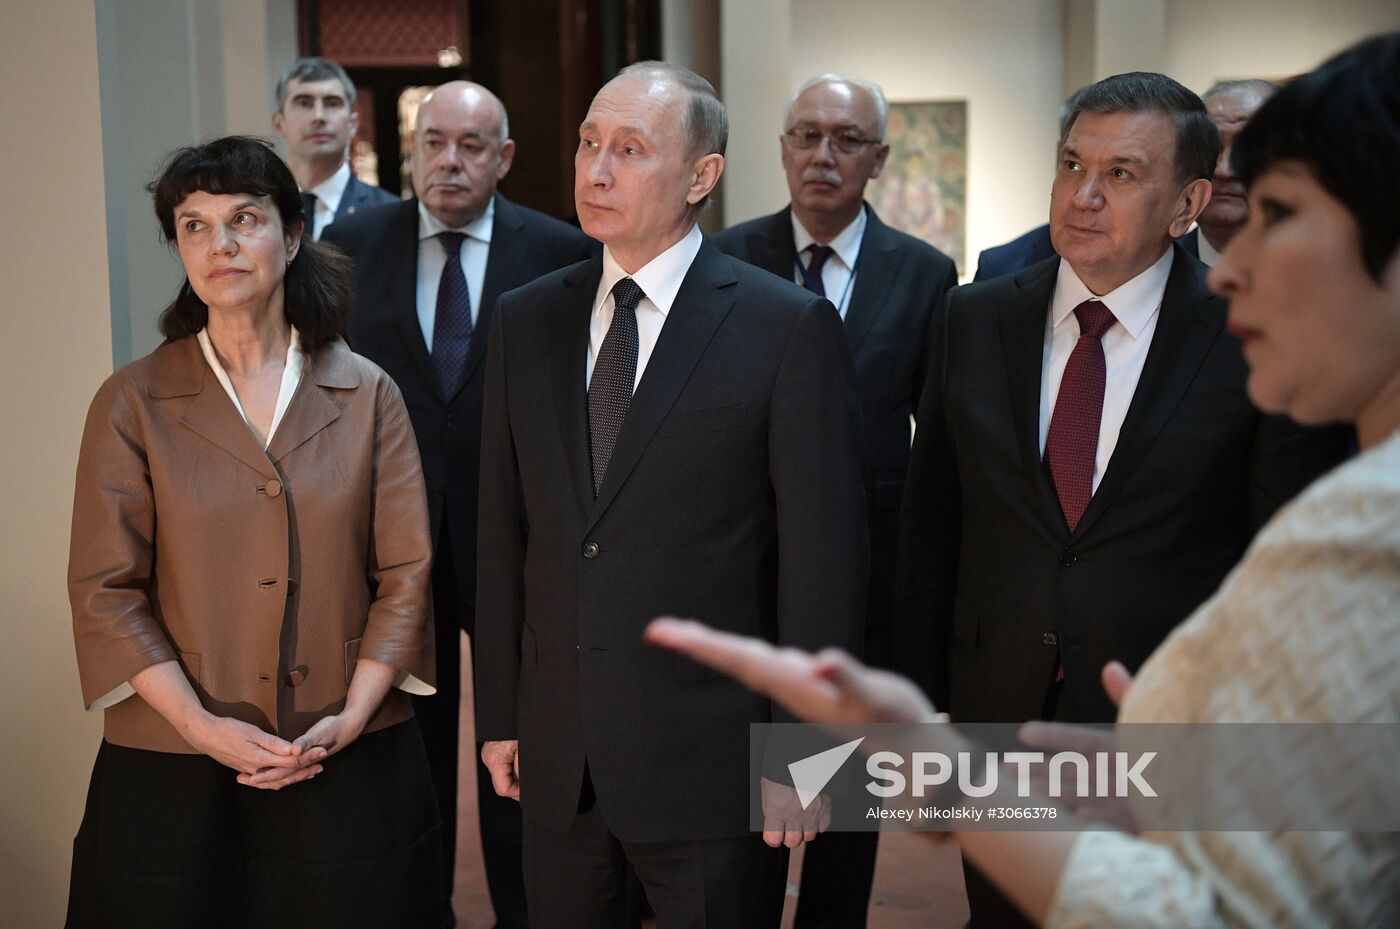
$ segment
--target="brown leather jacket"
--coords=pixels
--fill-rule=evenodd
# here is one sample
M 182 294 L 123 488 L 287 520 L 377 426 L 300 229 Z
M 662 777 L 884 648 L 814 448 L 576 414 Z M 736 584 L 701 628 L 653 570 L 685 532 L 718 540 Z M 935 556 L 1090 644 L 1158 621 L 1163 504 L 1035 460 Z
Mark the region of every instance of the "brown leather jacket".
M 425 490 L 415 438 L 398 389 L 384 372 L 337 340 L 312 355 L 268 450 L 264 452 L 208 366 L 195 337 L 169 342 L 109 377 L 89 410 L 78 462 L 68 580 L 79 669 L 86 706 L 105 709 L 105 738 L 119 745 L 170 752 L 196 751 L 136 693 L 118 700 L 132 675 L 155 663 L 178 658 L 205 707 L 215 714 L 234 717 L 291 739 L 342 707 L 358 657 L 378 659 L 403 672 L 365 731 L 404 721 L 413 715 L 404 686 L 428 694 L 434 684 L 430 596 L 430 535 Z

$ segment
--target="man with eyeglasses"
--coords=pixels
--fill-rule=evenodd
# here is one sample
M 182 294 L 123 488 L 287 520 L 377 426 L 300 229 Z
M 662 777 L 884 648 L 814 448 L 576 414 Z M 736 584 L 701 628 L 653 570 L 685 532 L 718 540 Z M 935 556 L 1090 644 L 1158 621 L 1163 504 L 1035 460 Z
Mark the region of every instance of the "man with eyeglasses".
M 866 661 L 887 668 L 892 661 L 891 630 L 899 509 L 910 452 L 911 426 L 928 364 L 927 348 L 937 308 L 958 279 L 953 261 L 930 245 L 886 226 L 863 199 L 866 184 L 880 174 L 890 150 L 884 140 L 889 105 L 879 85 L 857 78 L 826 74 L 807 80 L 786 104 L 780 146 L 791 197 L 790 208 L 729 228 L 714 237 L 721 250 L 826 296 L 841 313 L 855 367 L 863 418 L 863 452 L 868 508 L 871 565 L 864 644 Z M 825 833 L 806 849 L 795 925 L 800 929 L 821 926 L 864 927 L 875 863 L 878 833 Z
M 461 633 L 475 634 L 478 485 L 485 354 L 494 306 L 500 294 L 591 255 L 597 246 L 575 227 L 509 201 L 496 190 L 509 171 L 515 150 L 504 105 L 489 89 L 471 82 L 455 81 L 436 88 L 419 106 L 415 121 L 411 164 L 415 199 L 364 211 L 329 226 L 325 238 L 355 259 L 353 304 L 346 327 L 350 346 L 386 369 L 403 393 L 421 452 L 434 541 L 434 604 L 438 693 L 414 699 L 443 820 L 445 879 L 450 901 L 455 850 Z M 526 924 L 519 806 L 496 795 L 486 771 L 478 763 L 477 786 L 484 864 L 498 929 L 523 929 Z

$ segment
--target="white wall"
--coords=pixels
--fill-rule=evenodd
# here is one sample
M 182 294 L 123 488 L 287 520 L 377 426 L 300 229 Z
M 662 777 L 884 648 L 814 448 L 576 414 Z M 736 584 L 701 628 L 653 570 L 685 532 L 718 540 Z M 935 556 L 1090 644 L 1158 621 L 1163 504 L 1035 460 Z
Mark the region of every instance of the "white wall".
M 13 180 L 6 192 L 6 221 L 0 228 L 0 316 L 0 418 L 6 437 L 0 457 L 8 488 L 0 497 L 0 619 L 7 645 L 0 656 L 0 927 L 45 927 L 62 925 L 72 841 L 80 818 L 88 776 L 100 739 L 100 718 L 83 712 L 75 664 L 65 580 L 74 466 L 85 413 L 93 393 L 112 367 L 95 17 L 92 0 L 47 0 L 8 6 L 0 46 L 0 86 L 5 88 L 0 124 L 0 173 Z
M 1332 54 L 1368 35 L 1400 29 L 1400 3 L 1390 0 L 1232 0 L 1171 0 L 1168 6 L 1166 72 L 1200 93 L 1218 79 L 1255 77 L 1280 78 L 1310 70 Z
M 144 185 L 155 175 L 165 155 L 177 148 L 234 132 L 274 137 L 270 123 L 275 75 L 290 65 L 295 47 L 295 0 L 94 0 L 96 14 L 97 48 L 100 65 L 104 162 L 108 192 L 108 227 L 114 338 L 113 361 L 118 365 L 150 352 L 160 341 L 155 324 L 161 310 L 172 299 L 182 276 L 178 261 L 161 242 Z
M 721 0 L 721 84 L 719 90 L 728 112 L 730 128 L 725 170 L 721 182 L 724 225 L 731 225 L 780 208 L 788 201 L 788 195 L 779 160 L 778 138 L 781 131 L 781 109 L 792 88 L 790 64 L 794 49 L 794 9 L 799 0 Z

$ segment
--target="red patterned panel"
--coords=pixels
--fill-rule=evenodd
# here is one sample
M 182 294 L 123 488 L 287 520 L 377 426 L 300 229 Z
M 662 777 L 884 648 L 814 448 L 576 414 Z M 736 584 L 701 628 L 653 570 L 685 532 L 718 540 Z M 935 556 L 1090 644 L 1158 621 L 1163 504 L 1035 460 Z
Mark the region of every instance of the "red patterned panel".
M 320 0 L 318 7 L 320 54 L 347 66 L 437 66 L 444 50 L 455 47 L 464 62 L 468 46 L 467 11 L 465 0 L 395 0 L 391 3 L 383 0 Z

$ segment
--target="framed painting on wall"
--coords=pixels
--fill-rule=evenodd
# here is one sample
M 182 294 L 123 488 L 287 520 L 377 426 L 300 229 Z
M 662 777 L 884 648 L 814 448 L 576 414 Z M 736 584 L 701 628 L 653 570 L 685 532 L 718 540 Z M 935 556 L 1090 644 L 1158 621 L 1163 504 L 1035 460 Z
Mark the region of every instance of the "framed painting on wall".
M 951 257 L 961 271 L 965 266 L 967 163 L 967 105 L 965 100 L 891 103 L 886 138 L 891 150 L 882 175 L 871 183 L 868 194 L 872 205 L 885 223 L 931 244 Z

